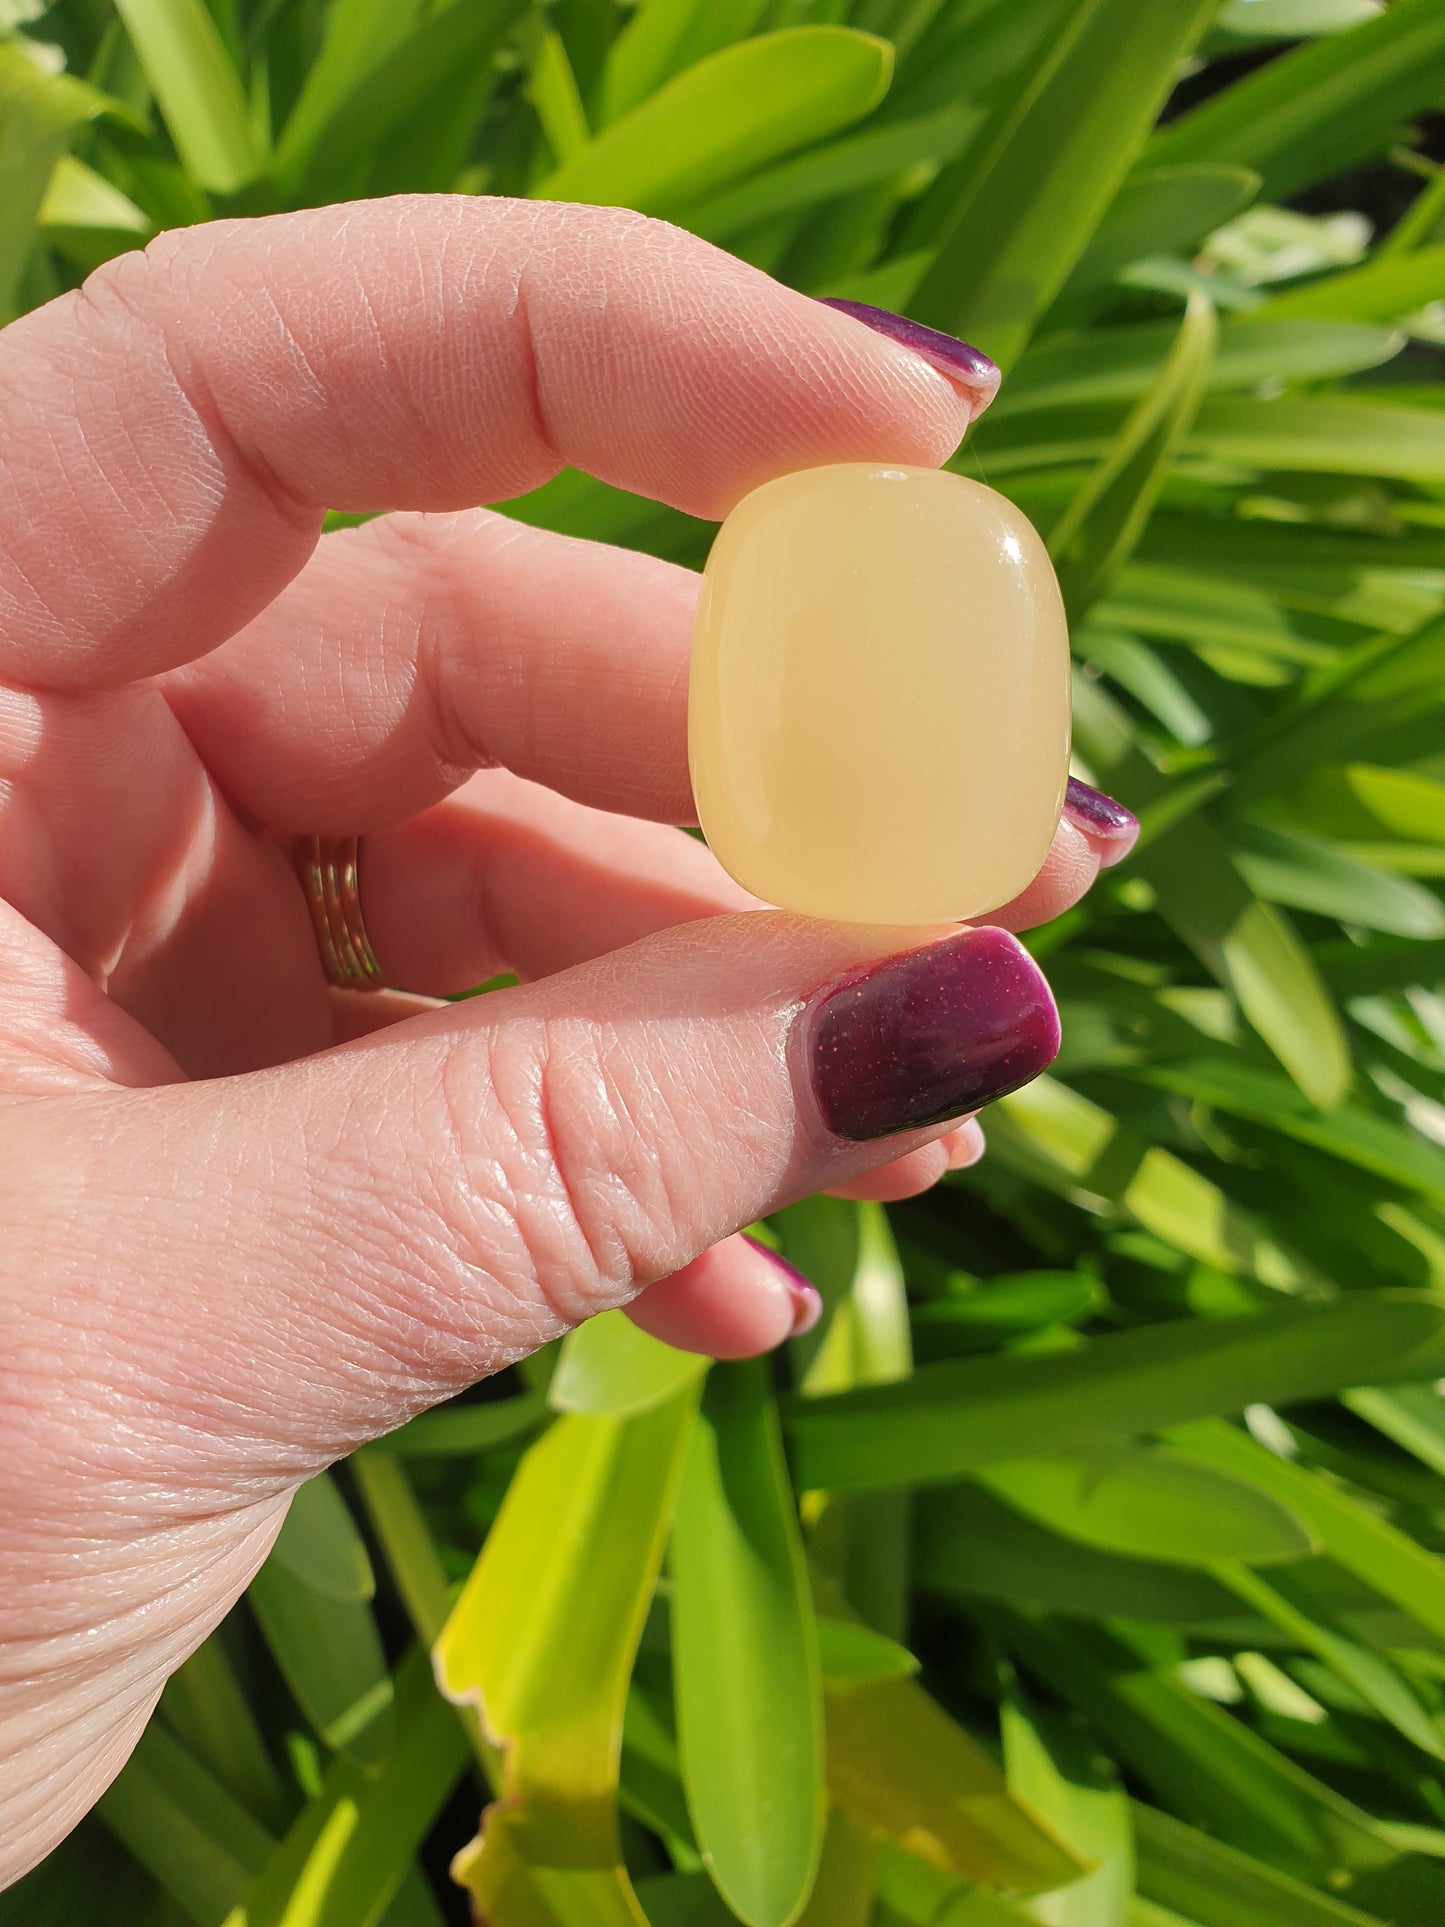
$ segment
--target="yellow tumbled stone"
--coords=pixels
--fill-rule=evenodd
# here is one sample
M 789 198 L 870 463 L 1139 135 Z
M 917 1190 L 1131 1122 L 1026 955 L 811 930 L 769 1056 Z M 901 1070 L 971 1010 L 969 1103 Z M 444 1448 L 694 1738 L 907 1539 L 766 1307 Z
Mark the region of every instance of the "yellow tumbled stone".
M 722 524 L 707 563 L 695 634 L 689 705 L 690 763 L 701 827 L 724 869 L 755 895 L 794 912 L 849 921 L 919 923 L 969 918 L 1003 905 L 1024 888 L 1041 866 L 1059 819 L 1068 771 L 1070 722 L 1068 630 L 1057 582 L 1038 532 L 1011 503 L 978 482 L 937 470 L 856 462 L 787 474 L 747 494 Z

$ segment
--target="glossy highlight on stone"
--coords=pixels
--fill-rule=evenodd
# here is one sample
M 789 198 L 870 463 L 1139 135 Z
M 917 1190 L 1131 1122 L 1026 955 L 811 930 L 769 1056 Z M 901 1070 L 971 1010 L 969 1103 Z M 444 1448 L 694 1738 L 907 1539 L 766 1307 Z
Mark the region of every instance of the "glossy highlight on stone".
M 695 633 L 689 711 L 691 777 L 702 829 L 725 870 L 753 894 L 794 912 L 841 920 L 909 924 L 977 917 L 1015 897 L 1040 869 L 1059 819 L 1068 771 L 1070 713 L 1067 629 L 1058 587 L 1042 541 L 1018 509 L 978 482 L 932 469 L 859 463 L 799 470 L 745 496 L 724 522 L 709 555 Z

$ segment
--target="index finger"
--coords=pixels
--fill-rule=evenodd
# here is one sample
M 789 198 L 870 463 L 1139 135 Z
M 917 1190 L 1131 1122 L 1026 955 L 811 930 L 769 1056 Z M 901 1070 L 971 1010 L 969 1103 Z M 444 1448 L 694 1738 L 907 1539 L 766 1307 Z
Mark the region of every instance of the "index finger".
M 970 421 L 970 395 L 917 355 L 681 230 L 623 210 L 454 196 L 415 196 L 179 230 L 102 268 L 81 288 L 0 333 L 0 676 L 48 687 L 104 686 L 155 673 L 206 653 L 259 613 L 306 562 L 327 510 L 452 509 L 527 492 L 572 463 L 605 481 L 704 517 L 721 517 L 748 488 L 789 469 L 854 458 L 940 464 Z

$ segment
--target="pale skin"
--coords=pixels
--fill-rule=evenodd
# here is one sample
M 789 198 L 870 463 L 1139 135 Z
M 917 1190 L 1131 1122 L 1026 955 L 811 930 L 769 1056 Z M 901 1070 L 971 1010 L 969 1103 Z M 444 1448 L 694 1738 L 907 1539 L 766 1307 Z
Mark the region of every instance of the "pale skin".
M 943 462 L 989 396 L 678 230 L 617 211 L 435 196 L 177 232 L 0 334 L 0 1174 L 6 1232 L 0 1295 L 0 1886 L 59 1841 L 121 1768 L 168 1675 L 219 1621 L 265 1557 L 298 1482 L 601 1309 L 621 1306 L 674 1343 L 737 1356 L 779 1343 L 795 1315 L 784 1281 L 734 1233 L 765 1212 L 814 1191 L 897 1199 L 982 1154 L 972 1121 L 860 1145 L 825 1132 L 787 1049 L 793 1019 L 815 990 L 858 964 L 946 934 L 819 925 L 757 908 L 690 837 L 684 698 L 696 576 L 642 555 L 538 532 L 471 505 L 529 491 L 569 464 L 707 519 L 774 474 L 830 461 Z M 413 994 L 329 990 L 284 840 L 294 833 L 361 834 L 366 921 L 388 980 Z M 1064 823 L 1040 878 L 992 920 L 1017 930 L 1059 914 L 1119 852 Z M 360 530 L 320 537 L 327 507 L 400 511 Z M 506 969 L 523 985 L 456 1007 L 432 1001 Z

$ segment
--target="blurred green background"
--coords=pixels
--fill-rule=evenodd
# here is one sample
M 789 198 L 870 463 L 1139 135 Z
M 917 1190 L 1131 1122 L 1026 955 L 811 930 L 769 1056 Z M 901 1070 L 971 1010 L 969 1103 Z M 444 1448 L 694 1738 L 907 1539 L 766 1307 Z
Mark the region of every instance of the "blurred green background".
M 366 0 L 362 0 L 0 0 L 0 313 L 23 312 L 165 227 L 408 189 L 621 203 L 676 221 L 806 291 L 867 299 L 968 337 L 1005 366 L 1002 396 L 955 463 L 1018 501 L 1051 542 L 1074 624 L 1077 768 L 1141 814 L 1140 850 L 1080 907 L 1031 938 L 1061 997 L 1066 1043 L 1054 1072 L 988 1113 L 988 1160 L 908 1206 L 798 1205 L 765 1228 L 824 1290 L 826 1323 L 774 1361 L 708 1370 L 609 1317 L 310 1483 L 248 1597 L 182 1671 L 98 1814 L 0 1905 L 6 1927 L 114 1922 L 146 1927 L 428 1927 L 472 1913 L 447 1871 L 492 1791 L 511 1795 L 459 1868 L 494 1927 L 898 1927 L 1438 1927 L 1445 1918 L 1445 872 L 1445 8 L 1439 0 Z M 699 564 L 709 527 L 568 472 L 506 512 Z

